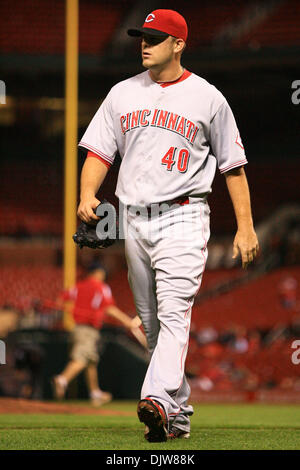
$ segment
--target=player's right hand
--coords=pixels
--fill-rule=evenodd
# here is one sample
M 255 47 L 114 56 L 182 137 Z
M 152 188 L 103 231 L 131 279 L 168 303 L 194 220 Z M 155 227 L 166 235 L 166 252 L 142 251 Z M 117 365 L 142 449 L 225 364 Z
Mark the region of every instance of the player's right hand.
M 100 201 L 95 197 L 88 197 L 90 198 L 81 199 L 77 212 L 78 217 L 83 221 L 87 223 L 90 223 L 95 222 L 99 220 L 99 217 L 97 217 L 94 211 L 100 203 Z
M 142 323 L 138 315 L 134 317 L 131 321 L 131 328 L 138 328 L 140 327 Z

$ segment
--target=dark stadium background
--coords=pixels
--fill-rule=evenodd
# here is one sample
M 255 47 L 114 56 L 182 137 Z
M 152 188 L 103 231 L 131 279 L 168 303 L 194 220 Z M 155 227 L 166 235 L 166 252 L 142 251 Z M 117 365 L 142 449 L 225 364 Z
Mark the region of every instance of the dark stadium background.
M 231 246 L 235 229 L 235 219 L 223 177 L 217 172 L 209 202 L 212 210 L 210 252 L 202 287 L 195 302 L 187 367 L 194 400 L 216 400 L 299 401 L 300 381 L 300 366 L 292 362 L 292 342 L 300 338 L 300 138 L 300 105 L 292 103 L 292 83 L 300 78 L 300 5 L 297 0 L 275 1 L 134 1 L 80 0 L 79 53 L 79 85 L 78 140 L 104 97 L 115 83 L 141 71 L 138 41 L 128 39 L 125 32 L 127 25 L 141 24 L 147 13 L 156 8 L 173 8 L 184 15 L 190 28 L 188 46 L 183 57 L 183 66 L 209 81 L 222 91 L 233 109 L 249 161 L 246 170 L 251 191 L 253 214 L 262 250 L 258 261 L 245 273 L 231 258 Z M 7 365 L 0 368 L 0 395 L 51 398 L 50 379 L 66 363 L 70 334 L 62 329 L 59 313 L 51 309 L 51 303 L 62 287 L 62 269 L 64 126 L 65 5 L 63 0 L 3 0 L 0 5 L 0 79 L 6 83 L 6 104 L 0 104 L 1 197 L 0 248 L 0 337 L 7 343 Z M 144 353 L 134 339 L 115 323 L 107 322 L 103 335 L 103 357 L 101 363 L 101 386 L 111 391 L 118 398 L 137 398 L 146 365 Z M 132 296 L 128 286 L 123 246 L 122 241 L 100 255 L 109 272 L 109 281 L 119 306 L 131 315 L 135 314 Z M 119 162 L 118 158 L 103 187 L 105 197 L 117 204 L 114 194 Z M 84 270 L 94 253 L 78 250 L 78 276 L 84 275 Z M 86 397 L 86 391 L 81 377 L 70 389 L 69 398 Z M 78 175 L 85 155 L 78 153 Z

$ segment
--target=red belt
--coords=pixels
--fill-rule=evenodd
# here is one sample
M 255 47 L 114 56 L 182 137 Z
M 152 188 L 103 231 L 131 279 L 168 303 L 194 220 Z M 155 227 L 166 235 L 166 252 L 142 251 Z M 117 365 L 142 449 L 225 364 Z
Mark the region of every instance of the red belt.
M 181 197 L 180 197 L 176 199 L 169 201 L 165 202 L 170 205 L 176 204 L 183 205 L 189 204 L 189 197 L 183 196 Z
M 166 201 L 160 203 L 152 204 L 154 205 L 167 204 L 170 206 L 174 205 L 172 204 L 184 205 L 189 204 L 189 197 L 183 196 L 172 200 Z M 147 206 L 148 217 L 149 216 L 151 215 L 151 206 Z

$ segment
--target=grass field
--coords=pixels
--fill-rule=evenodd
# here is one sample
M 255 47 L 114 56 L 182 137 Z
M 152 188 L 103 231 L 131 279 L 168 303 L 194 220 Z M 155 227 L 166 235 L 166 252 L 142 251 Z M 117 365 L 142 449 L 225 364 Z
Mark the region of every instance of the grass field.
M 138 420 L 135 413 L 136 402 L 128 402 L 116 401 L 103 407 L 103 410 L 110 410 L 127 412 L 127 416 L 110 415 L 96 416 L 65 414 L 1 414 L 0 419 L 0 450 L 7 450 L 291 450 L 300 449 L 300 405 L 226 404 L 216 404 L 194 405 L 195 412 L 192 418 L 192 425 L 191 436 L 189 440 L 176 440 L 163 443 L 150 444 L 143 439 L 143 426 Z

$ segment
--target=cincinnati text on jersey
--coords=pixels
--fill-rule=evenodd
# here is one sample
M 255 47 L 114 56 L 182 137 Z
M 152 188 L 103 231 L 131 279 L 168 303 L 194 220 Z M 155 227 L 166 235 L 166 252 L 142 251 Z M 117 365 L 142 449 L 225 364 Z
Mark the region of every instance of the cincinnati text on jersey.
M 164 110 L 156 109 L 153 111 L 146 109 L 130 112 L 120 117 L 121 128 L 124 135 L 131 130 L 139 128 L 144 128 L 148 126 L 157 127 L 170 131 L 182 136 L 193 145 L 197 134 L 200 128 L 194 123 L 188 119 L 175 113 Z

